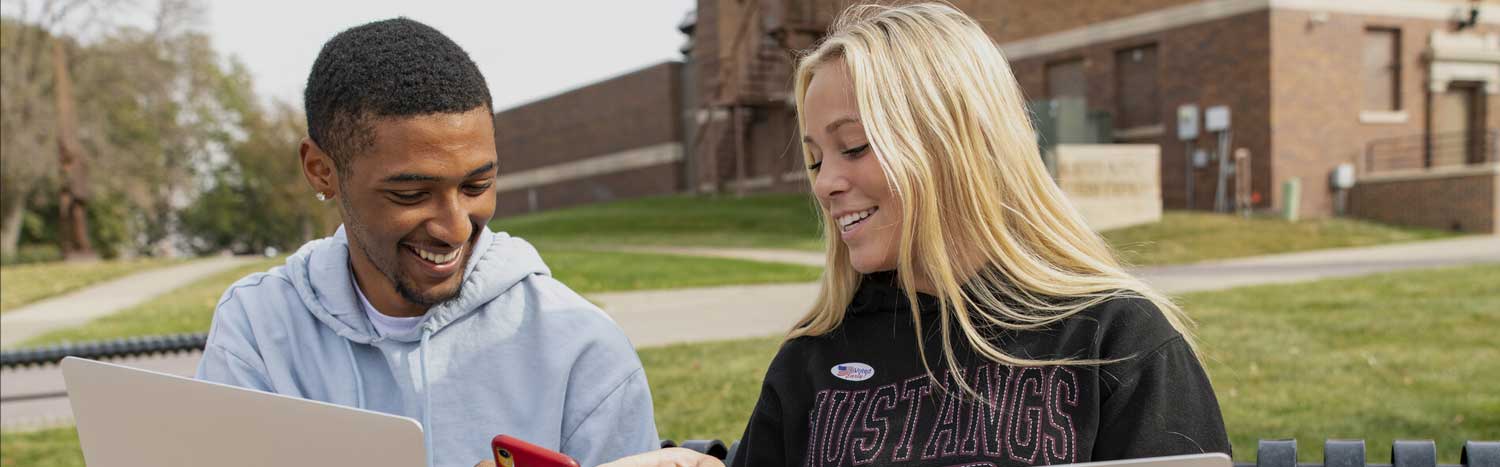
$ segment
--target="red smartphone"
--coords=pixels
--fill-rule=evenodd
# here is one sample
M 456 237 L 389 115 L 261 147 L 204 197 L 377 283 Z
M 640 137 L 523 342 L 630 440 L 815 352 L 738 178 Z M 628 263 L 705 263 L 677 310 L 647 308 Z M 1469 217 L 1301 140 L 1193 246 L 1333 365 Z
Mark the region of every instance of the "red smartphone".
M 492 441 L 492 450 L 495 456 L 495 462 L 498 467 L 580 467 L 576 461 L 564 454 L 523 441 L 517 438 L 502 434 L 494 437 Z

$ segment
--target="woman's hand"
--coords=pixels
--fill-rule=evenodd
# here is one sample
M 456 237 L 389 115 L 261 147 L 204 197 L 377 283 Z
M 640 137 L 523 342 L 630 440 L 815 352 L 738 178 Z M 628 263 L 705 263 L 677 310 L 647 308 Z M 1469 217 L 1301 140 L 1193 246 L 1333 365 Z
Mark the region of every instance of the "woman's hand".
M 605 464 L 599 467 L 725 467 L 719 459 L 686 448 L 667 448 L 624 458 Z

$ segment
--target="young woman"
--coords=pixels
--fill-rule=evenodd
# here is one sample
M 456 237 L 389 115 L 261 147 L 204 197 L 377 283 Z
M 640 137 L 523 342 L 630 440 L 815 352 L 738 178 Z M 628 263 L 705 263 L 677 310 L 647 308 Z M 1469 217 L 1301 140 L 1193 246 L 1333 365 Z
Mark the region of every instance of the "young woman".
M 846 11 L 820 45 L 799 61 L 794 93 L 812 188 L 824 215 L 828 257 L 820 294 L 811 311 L 794 327 L 771 365 L 733 466 L 1003 466 L 1053 464 L 1230 450 L 1215 395 L 1195 353 L 1188 319 L 1176 305 L 1122 268 L 1100 237 L 1088 228 L 1044 170 L 1019 88 L 997 46 L 972 19 L 946 5 L 921 4 L 898 7 L 856 6 Z

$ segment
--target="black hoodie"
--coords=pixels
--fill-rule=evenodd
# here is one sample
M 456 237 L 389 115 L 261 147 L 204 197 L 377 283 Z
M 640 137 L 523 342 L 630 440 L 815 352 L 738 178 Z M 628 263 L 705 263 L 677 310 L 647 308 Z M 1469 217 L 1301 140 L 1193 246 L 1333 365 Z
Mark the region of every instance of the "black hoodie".
M 842 325 L 826 335 L 793 339 L 783 345 L 766 374 L 760 397 L 731 465 L 748 467 L 917 466 L 1009 466 L 1058 464 L 1207 452 L 1231 452 L 1220 411 L 1208 378 L 1186 342 L 1151 302 L 1136 298 L 1118 298 L 1096 305 L 1043 330 L 1002 332 L 992 341 L 1010 355 L 1040 359 L 1125 359 L 1111 364 L 1016 367 L 993 363 L 973 352 L 955 326 L 953 339 L 961 376 L 989 403 L 981 403 L 958 389 L 943 358 L 935 298 L 920 296 L 927 361 L 942 383 L 934 384 L 919 359 L 912 319 L 904 294 L 892 284 L 892 274 L 867 275 L 850 304 Z

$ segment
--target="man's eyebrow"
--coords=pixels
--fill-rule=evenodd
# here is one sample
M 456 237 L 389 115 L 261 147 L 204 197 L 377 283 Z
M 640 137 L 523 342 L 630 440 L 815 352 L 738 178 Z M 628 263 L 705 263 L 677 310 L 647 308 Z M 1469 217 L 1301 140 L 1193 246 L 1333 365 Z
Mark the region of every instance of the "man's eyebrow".
M 471 171 L 467 174 L 465 178 L 473 177 L 490 171 L 495 169 L 497 165 L 495 161 L 492 161 L 478 168 Z
M 438 181 L 442 178 L 430 175 L 411 173 L 402 173 L 387 177 L 382 181 L 389 183 L 414 182 L 423 182 Z
M 400 173 L 385 178 L 381 181 L 388 183 L 419 182 L 427 182 L 442 181 L 441 177 L 431 175 L 414 173 Z M 464 178 L 470 178 L 490 171 L 496 169 L 496 162 L 492 161 L 484 165 L 469 172 Z

